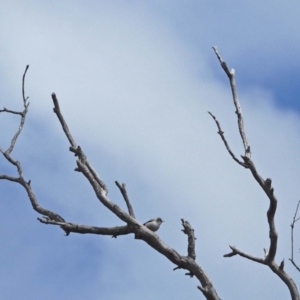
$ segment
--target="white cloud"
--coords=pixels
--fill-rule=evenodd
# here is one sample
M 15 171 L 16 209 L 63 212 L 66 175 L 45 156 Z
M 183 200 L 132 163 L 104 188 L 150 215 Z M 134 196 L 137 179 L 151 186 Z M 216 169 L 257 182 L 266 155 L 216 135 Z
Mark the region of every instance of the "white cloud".
M 4 55 L 0 60 L 4 82 L 0 85 L 6 107 L 21 105 L 20 92 L 20 77 L 27 63 L 31 64 L 27 78 L 27 93 L 31 98 L 30 114 L 15 155 L 23 163 L 26 178 L 30 179 L 41 204 L 60 213 L 70 221 L 101 226 L 111 226 L 121 223 L 95 200 L 89 186 L 79 173 L 73 172 L 75 160 L 67 151 L 68 144 L 52 111 L 51 92 L 56 92 L 64 115 L 74 136 L 109 187 L 111 199 L 126 207 L 113 183 L 115 179 L 126 183 L 138 218 L 141 222 L 160 215 L 165 221 L 159 233 L 164 240 L 182 254 L 186 253 L 186 238 L 181 232 L 180 218 L 186 218 L 194 226 L 197 238 L 197 260 L 212 279 L 221 298 L 235 298 L 252 299 L 260 297 L 279 299 L 287 298 L 288 290 L 270 270 L 239 258 L 223 259 L 222 254 L 229 252 L 228 244 L 232 244 L 256 256 L 263 256 L 263 248 L 269 245 L 266 215 L 268 201 L 247 170 L 243 169 L 231 160 L 216 132 L 217 128 L 207 112 L 212 111 L 220 121 L 233 151 L 238 155 L 242 152 L 229 86 L 216 58 L 213 70 L 206 58 L 208 48 L 207 41 L 196 50 L 183 38 L 174 24 L 177 19 L 158 6 L 145 4 L 133 5 L 94 4 L 84 5 L 74 2 L 50 6 L 39 4 L 23 5 L 15 1 L 6 5 L 6 15 L 0 21 L 6 30 L 2 34 L 6 41 L 1 43 Z M 64 238 L 59 230 L 38 224 L 24 193 L 15 194 L 14 186 L 2 182 L 1 186 L 5 191 L 5 199 L 1 202 L 4 220 L 11 235 L 2 234 L 4 241 L 19 252 L 10 254 L 7 247 L 4 253 L 9 261 L 26 249 L 23 260 L 17 264 L 5 267 L 1 275 L 9 273 L 8 283 L 15 277 L 21 282 L 22 274 L 15 275 L 18 269 L 26 269 L 27 285 L 21 289 L 31 289 L 34 296 L 47 289 L 46 300 L 61 291 L 64 298 L 113 299 L 195 298 L 200 296 L 196 288 L 197 282 L 186 277 L 183 271 L 172 272 L 172 264 L 141 242 L 128 237 L 119 238 L 75 236 Z M 254 159 L 262 177 L 272 177 L 279 202 L 276 220 L 280 236 L 278 260 L 289 257 L 289 226 L 299 192 L 296 180 L 299 168 L 297 160 L 299 117 L 291 111 L 279 111 L 274 104 L 274 95 L 263 87 L 252 87 L 239 92 Z M 7 284 L 5 290 L 7 297 L 23 298 L 20 293 Z M 20 222 L 30 222 L 26 230 L 16 225 L 15 218 Z M 245 43 L 229 39 L 242 52 Z M 234 50 L 230 55 L 230 62 L 240 56 Z M 211 24 L 204 36 L 214 35 Z M 33 234 L 35 238 L 30 244 L 25 240 Z M 57 265 L 46 274 L 41 271 Z M 234 282 L 237 290 L 227 289 Z M 208 18 L 202 14 L 199 24 Z M 214 76 L 219 71 L 222 82 Z M 257 32 L 257 39 L 264 38 Z

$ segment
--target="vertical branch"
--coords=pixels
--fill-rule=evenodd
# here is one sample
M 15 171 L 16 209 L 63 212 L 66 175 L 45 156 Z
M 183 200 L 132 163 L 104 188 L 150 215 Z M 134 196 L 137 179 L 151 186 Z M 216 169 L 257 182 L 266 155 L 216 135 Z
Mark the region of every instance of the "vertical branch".
M 27 101 L 29 97 L 25 97 L 25 81 L 27 70 L 28 72 L 29 65 L 27 65 L 22 78 L 22 94 L 24 110 L 22 112 L 9 110 L 5 108 L 2 110 L 0 112 L 5 112 L 13 114 L 16 114 L 21 116 L 19 127 L 13 137 L 10 144 L 9 148 L 5 151 L 0 148 L 0 150 L 7 161 L 16 167 L 19 177 L 14 177 L 0 174 L 0 180 L 6 180 L 10 181 L 15 182 L 23 186 L 26 191 L 33 208 L 35 211 L 45 216 L 51 220 L 59 221 L 60 222 L 64 222 L 64 219 L 59 215 L 55 213 L 40 206 L 31 186 L 31 180 L 27 181 L 24 179 L 22 167 L 20 161 L 16 160 L 11 157 L 11 153 L 15 146 L 17 140 L 24 126 L 28 110 L 29 103 Z
M 25 79 L 27 71 L 29 67 L 29 65 L 27 65 L 24 72 L 22 80 L 22 94 L 24 105 L 25 106 L 26 104 L 26 100 L 27 102 L 28 97 L 25 98 Z
M 254 178 L 264 191 L 269 199 L 269 208 L 267 212 L 267 218 L 269 226 L 269 234 L 270 244 L 269 251 L 265 251 L 265 258 L 260 258 L 254 257 L 241 251 L 233 246 L 229 247 L 233 250 L 229 253 L 224 255 L 224 257 L 231 257 L 237 255 L 239 255 L 255 262 L 267 265 L 287 286 L 293 300 L 300 300 L 299 292 L 296 285 L 284 269 L 284 260 L 281 261 L 280 266 L 276 263 L 275 259 L 277 251 L 278 237 L 275 224 L 275 215 L 277 207 L 277 200 L 274 193 L 274 189 L 272 186 L 272 180 L 268 177 L 265 181 L 259 174 L 254 163 L 251 159 L 251 153 L 244 128 L 243 118 L 241 109 L 237 94 L 236 85 L 234 76 L 236 71 L 232 70 L 229 70 L 226 63 L 223 60 L 219 54 L 216 47 L 212 47 L 222 67 L 229 79 L 234 103 L 238 120 L 238 125 L 240 134 L 246 154 L 241 156 L 244 162 L 240 163 L 239 161 L 231 151 L 225 138 L 217 119 L 211 114 L 218 127 L 220 135 L 224 143 L 227 150 L 234 160 L 246 168 L 250 170 Z M 293 260 L 290 261 L 294 264 Z
M 295 224 L 300 218 L 296 218 L 297 216 L 298 211 L 300 203 L 300 200 L 299 200 L 297 205 L 296 210 L 294 215 L 292 224 L 290 225 L 291 227 L 291 258 L 289 259 L 298 271 L 300 272 L 300 268 L 297 265 L 294 260 L 294 230 Z
M 184 229 L 182 229 L 183 232 L 188 235 L 188 257 L 190 257 L 195 260 L 196 258 L 195 245 L 195 241 L 196 239 L 194 234 L 194 230 L 191 226 L 189 222 L 184 220 L 185 219 L 181 219 Z
M 238 126 L 239 130 L 243 143 L 246 157 L 251 158 L 251 155 L 250 146 L 247 139 L 246 134 L 244 127 L 244 125 L 241 107 L 239 101 L 236 87 L 235 76 L 235 70 L 233 69 L 229 70 L 225 61 L 224 62 L 217 50 L 217 47 L 212 47 L 223 69 L 227 75 L 229 79 L 233 98 L 234 104 L 235 105 L 238 122 Z
M 30 103 L 27 103 L 28 98 L 29 97 L 25 98 L 25 79 L 27 71 L 29 67 L 29 65 L 27 65 L 23 75 L 22 82 L 22 92 L 24 109 L 23 112 L 17 112 L 9 110 L 8 110 L 5 108 L 2 110 L 0 112 L 6 112 L 14 114 L 19 114 L 21 117 L 21 119 L 19 127 L 17 131 L 11 141 L 11 143 L 9 147 L 5 152 L 8 156 L 11 153 L 14 147 L 18 137 L 20 134 L 23 128 L 25 122 L 27 111 L 28 113 L 28 107 Z

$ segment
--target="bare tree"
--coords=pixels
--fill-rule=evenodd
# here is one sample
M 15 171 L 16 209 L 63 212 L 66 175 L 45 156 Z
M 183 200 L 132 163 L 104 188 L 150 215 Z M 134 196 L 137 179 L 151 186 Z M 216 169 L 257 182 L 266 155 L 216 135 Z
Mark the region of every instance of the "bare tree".
M 239 164 L 250 171 L 269 199 L 269 208 L 267 212 L 267 218 L 269 226 L 269 234 L 270 244 L 269 249 L 264 249 L 265 254 L 264 258 L 255 257 L 239 250 L 236 247 L 230 246 L 232 251 L 229 253 L 224 255 L 224 257 L 231 257 L 237 255 L 239 255 L 252 261 L 266 265 L 287 285 L 291 295 L 291 299 L 296 300 L 300 299 L 299 293 L 296 285 L 292 279 L 284 269 L 284 260 L 282 260 L 279 266 L 275 261 L 277 249 L 278 235 L 275 224 L 275 215 L 277 207 L 277 200 L 272 185 L 272 181 L 269 177 L 265 180 L 260 176 L 251 157 L 251 149 L 246 136 L 242 112 L 238 97 L 235 80 L 235 70 L 233 69 L 229 70 L 226 63 L 219 54 L 216 47 L 213 47 L 222 67 L 229 79 L 232 92 L 234 105 L 236 110 L 235 112 L 237 116 L 238 126 L 242 141 L 244 146 L 245 154 L 241 155 L 242 161 L 237 158 L 231 150 L 225 138 L 224 134 L 218 121 L 214 115 L 210 113 L 210 114 L 217 124 L 218 131 L 227 150 L 234 160 Z
M 0 179 L 7 180 L 20 184 L 26 191 L 33 209 L 41 215 L 38 219 L 41 223 L 59 226 L 67 236 L 71 233 L 106 235 L 116 238 L 121 235 L 134 234 L 177 266 L 173 270 L 182 269 L 188 270 L 186 275 L 197 278 L 201 284 L 197 287 L 207 300 L 216 300 L 220 299 L 209 277 L 200 265 L 196 263 L 195 237 L 193 228 L 188 221 L 181 219 L 183 231 L 188 237 L 187 255 L 181 255 L 174 249 L 165 244 L 158 235 L 137 220 L 124 183 L 115 182 L 123 197 L 127 207 L 128 213 L 122 209 L 108 198 L 108 191 L 107 187 L 89 162 L 81 147 L 77 145 L 69 129 L 61 111 L 57 97 L 53 92 L 52 97 L 55 113 L 70 144 L 69 150 L 77 156 L 75 170 L 83 175 L 89 182 L 98 200 L 119 219 L 127 225 L 111 227 L 100 227 L 70 223 L 57 213 L 41 207 L 31 186 L 31 181 L 24 178 L 22 164 L 11 156 L 17 140 L 24 126 L 29 106 L 28 97 L 25 96 L 25 78 L 29 66 L 27 66 L 22 79 L 23 111 L 14 111 L 4 108 L 0 112 L 20 115 L 20 124 L 7 150 L 0 148 L 1 152 L 6 160 L 16 168 L 18 176 L 14 177 L 6 175 L 0 175 Z M 276 211 L 277 203 L 271 179 L 264 180 L 259 174 L 251 158 L 251 151 L 244 127 L 244 122 L 235 84 L 234 69 L 230 70 L 219 54 L 216 47 L 213 47 L 216 55 L 229 79 L 237 116 L 238 126 L 245 152 L 241 160 L 232 152 L 219 122 L 213 114 L 209 112 L 218 127 L 218 132 L 228 152 L 235 161 L 245 169 L 249 169 L 253 176 L 265 193 L 270 203 L 267 215 L 270 243 L 269 250 L 265 250 L 265 255 L 261 258 L 252 256 L 232 246 L 230 252 L 223 257 L 231 257 L 237 255 L 267 266 L 287 285 L 293 300 L 300 300 L 299 294 L 296 285 L 284 269 L 284 260 L 278 265 L 275 261 L 277 247 L 278 235 L 276 231 L 274 218 Z M 292 228 L 297 220 L 295 215 Z M 293 263 L 293 251 L 291 260 Z

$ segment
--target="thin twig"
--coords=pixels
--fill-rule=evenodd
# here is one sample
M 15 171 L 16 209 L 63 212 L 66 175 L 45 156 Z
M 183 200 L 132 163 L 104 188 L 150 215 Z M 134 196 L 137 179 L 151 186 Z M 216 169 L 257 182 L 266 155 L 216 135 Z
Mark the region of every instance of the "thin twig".
M 23 112 L 19 112 L 8 110 L 5 108 L 0 112 L 6 112 L 14 114 L 19 114 L 21 117 L 20 124 L 18 129 L 16 133 L 12 139 L 9 148 L 4 152 L 8 155 L 12 152 L 18 137 L 20 134 L 23 128 L 25 122 L 27 111 L 28 113 L 28 107 L 30 103 L 27 103 L 28 96 L 26 99 L 25 96 L 25 79 L 27 71 L 29 67 L 29 65 L 27 65 L 23 75 L 22 82 L 22 88 L 23 102 L 24 108 Z
M 250 260 L 254 261 L 258 263 L 265 264 L 267 264 L 265 259 L 255 257 L 245 253 L 241 251 L 235 247 L 233 246 L 229 246 L 231 249 L 233 251 L 227 254 L 224 254 L 223 257 L 231 257 L 237 255 L 239 255 Z
M 243 143 L 246 157 L 251 158 L 251 155 L 250 146 L 247 139 L 245 130 L 244 129 L 244 124 L 241 107 L 238 98 L 237 90 L 235 80 L 235 70 L 233 69 L 229 70 L 225 61 L 224 62 L 217 50 L 217 47 L 212 47 L 223 69 L 227 75 L 229 79 L 232 92 L 233 99 L 236 110 L 237 117 L 238 121 L 238 126 L 239 130 Z
M 29 67 L 29 65 L 27 65 L 25 69 L 25 71 L 23 75 L 22 82 L 22 93 L 24 105 L 24 108 L 27 104 L 26 105 L 27 99 L 30 97 L 25 97 L 25 79 L 27 71 Z
M 115 183 L 119 189 L 126 203 L 128 210 L 129 213 L 131 217 L 135 218 L 135 216 L 134 211 L 129 199 L 126 188 L 126 184 L 124 182 L 121 186 L 118 181 L 115 181 Z
M 235 161 L 239 164 L 246 168 L 247 168 L 247 165 L 239 160 L 234 154 L 231 150 L 222 130 L 218 120 L 216 118 L 211 112 L 208 112 L 211 116 L 215 122 L 218 128 L 218 134 L 220 135 L 223 142 L 228 152 Z
M 289 259 L 296 269 L 300 272 L 300 268 L 299 267 L 292 259 Z
M 300 200 L 299 200 L 297 205 L 293 219 L 293 221 L 291 225 L 290 224 L 291 228 L 291 258 L 289 260 L 291 261 L 298 271 L 300 271 L 299 268 L 294 261 L 294 231 L 295 223 L 300 219 L 295 217 L 297 217 L 297 215 L 300 203 Z
M 13 114 L 21 115 L 21 117 L 23 112 L 20 112 L 9 110 L 4 107 L 1 111 L 0 109 L 0 113 L 3 112 L 7 112 Z

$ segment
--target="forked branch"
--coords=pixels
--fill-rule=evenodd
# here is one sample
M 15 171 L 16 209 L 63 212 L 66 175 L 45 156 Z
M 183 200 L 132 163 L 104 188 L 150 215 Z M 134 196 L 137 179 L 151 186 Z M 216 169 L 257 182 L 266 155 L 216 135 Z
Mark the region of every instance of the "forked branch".
M 193 251 L 192 239 L 194 242 L 193 232 L 188 229 L 189 223 L 185 221 L 185 230 L 189 237 L 189 256 L 182 256 L 175 250 L 166 245 L 156 234 L 140 223 L 135 219 L 135 215 L 127 194 L 126 187 L 124 184 L 120 185 L 117 181 L 116 183 L 122 194 L 128 208 L 129 214 L 124 211 L 120 208 L 107 197 L 107 189 L 105 185 L 98 175 L 93 170 L 88 161 L 86 156 L 80 146 L 77 146 L 61 113 L 56 95 L 52 93 L 52 98 L 55 106 L 54 111 L 57 115 L 64 131 L 71 145 L 70 149 L 78 158 L 76 162 L 77 166 L 76 171 L 81 172 L 90 183 L 99 201 L 119 218 L 127 224 L 128 228 L 137 235 L 149 245 L 157 251 L 162 254 L 172 262 L 178 266 L 174 269 L 185 269 L 199 280 L 201 284 L 200 290 L 208 300 L 220 300 L 209 278 L 201 267 L 194 260 L 195 255 Z M 67 226 L 74 230 L 74 226 L 67 224 L 56 224 L 54 225 Z
M 27 103 L 28 98 L 25 97 L 25 76 L 29 66 L 27 66 L 23 76 L 22 87 L 24 110 L 20 112 L 12 111 L 5 108 L 0 111 L 21 116 L 20 125 L 10 144 L 9 148 L 5 152 L 1 147 L 1 152 L 7 161 L 16 167 L 18 174 L 17 178 L 7 175 L 0 175 L 0 179 L 6 180 L 18 183 L 22 185 L 26 191 L 34 210 L 41 215 L 38 219 L 41 223 L 58 226 L 64 230 L 67 236 L 71 233 L 87 234 L 108 235 L 115 237 L 133 233 L 137 235 L 149 245 L 176 265 L 176 269 L 185 269 L 191 277 L 195 276 L 199 281 L 201 285 L 199 288 L 207 300 L 220 300 L 209 278 L 201 267 L 195 261 L 196 256 L 195 251 L 195 242 L 194 231 L 187 221 L 182 220 L 184 231 L 188 236 L 188 256 L 181 256 L 177 251 L 167 245 L 153 232 L 136 220 L 133 208 L 129 199 L 126 189 L 126 185 L 115 182 L 123 197 L 129 213 L 126 212 L 113 202 L 107 196 L 108 190 L 105 184 L 96 172 L 89 162 L 81 147 L 77 145 L 72 135 L 62 114 L 56 95 L 52 93 L 52 98 L 54 105 L 54 111 L 70 144 L 69 150 L 74 153 L 77 158 L 76 162 L 77 166 L 75 171 L 82 173 L 91 185 L 99 201 L 121 220 L 127 224 L 123 226 L 107 227 L 101 227 L 82 225 L 65 221 L 59 214 L 44 208 L 40 205 L 33 191 L 30 180 L 26 181 L 24 178 L 21 163 L 11 157 L 11 153 L 22 130 L 25 122 L 29 103 Z
M 270 178 L 264 180 L 259 174 L 251 158 L 250 146 L 247 139 L 244 127 L 244 122 L 241 107 L 238 99 L 235 78 L 235 69 L 229 70 L 225 61 L 223 60 L 218 52 L 216 47 L 212 47 L 222 67 L 229 79 L 232 92 L 233 101 L 236 111 L 238 122 L 238 127 L 245 151 L 245 155 L 242 155 L 243 163 L 238 159 L 231 150 L 226 139 L 219 123 L 215 116 L 211 113 L 209 113 L 214 120 L 218 128 L 218 132 L 228 152 L 234 160 L 245 168 L 250 170 L 254 178 L 261 187 L 269 199 L 269 207 L 267 213 L 267 217 L 269 228 L 269 233 L 270 245 L 269 250 L 265 252 L 264 258 L 258 258 L 245 253 L 236 248 L 237 247 L 230 246 L 232 251 L 229 253 L 224 255 L 224 257 L 231 257 L 237 255 L 239 255 L 255 262 L 267 265 L 276 274 L 283 280 L 289 289 L 291 296 L 293 300 L 299 300 L 300 298 L 297 287 L 294 282 L 284 270 L 284 260 L 282 260 L 279 266 L 276 264 L 275 260 L 277 249 L 278 236 L 275 225 L 275 215 L 277 207 L 277 200 L 274 193 L 274 189 L 272 186 L 272 182 Z
M 220 136 L 228 152 L 235 161 L 242 166 L 246 168 L 248 168 L 247 164 L 246 164 L 239 160 L 231 150 L 229 145 L 225 137 L 224 132 L 223 130 L 222 132 L 221 126 L 219 122 L 214 115 L 210 112 L 208 112 L 211 116 L 215 122 L 218 128 L 218 133 Z
M 217 47 L 212 47 L 222 67 L 229 79 L 233 98 L 233 101 L 236 109 L 235 113 L 237 114 L 238 124 L 239 131 L 241 136 L 244 147 L 246 157 L 251 158 L 251 153 L 250 146 L 248 143 L 245 130 L 244 127 L 243 117 L 241 107 L 239 101 L 236 87 L 235 76 L 235 70 L 233 69 L 229 70 L 225 61 L 224 62 L 217 50 Z
M 19 128 L 13 137 L 10 144 L 9 148 L 5 151 L 1 148 L 0 149 L 4 156 L 4 151 L 5 153 L 5 157 L 8 161 L 10 159 L 9 154 L 12 152 L 18 137 L 20 134 L 24 126 L 25 121 L 27 112 L 28 112 L 28 107 L 30 103 L 27 103 L 28 97 L 25 97 L 25 80 L 27 71 L 29 67 L 29 65 L 27 65 L 24 72 L 22 80 L 22 93 L 24 110 L 20 112 L 9 110 L 4 107 L 3 110 L 0 110 L 0 113 L 3 112 L 20 115 L 21 116 Z M 10 162 L 14 164 L 16 167 L 16 163 L 14 163 L 12 159 Z
M 0 112 L 5 112 L 15 114 L 21 116 L 20 120 L 20 124 L 18 128 L 11 141 L 10 145 L 6 151 L 0 148 L 1 153 L 2 153 L 4 158 L 11 164 L 17 168 L 18 177 L 14 177 L 6 175 L 0 175 L 0 179 L 15 182 L 23 186 L 27 193 L 29 199 L 31 203 L 34 210 L 50 219 L 55 221 L 64 222 L 64 219 L 59 215 L 55 213 L 40 206 L 35 195 L 31 186 L 31 181 L 29 180 L 27 181 L 24 179 L 22 167 L 20 162 L 12 158 L 11 153 L 15 146 L 17 140 L 24 126 L 28 110 L 29 103 L 27 103 L 28 97 L 25 96 L 25 81 L 26 75 L 29 65 L 27 65 L 22 79 L 22 93 L 24 110 L 20 112 L 16 111 L 9 110 L 5 108 L 2 110 Z

